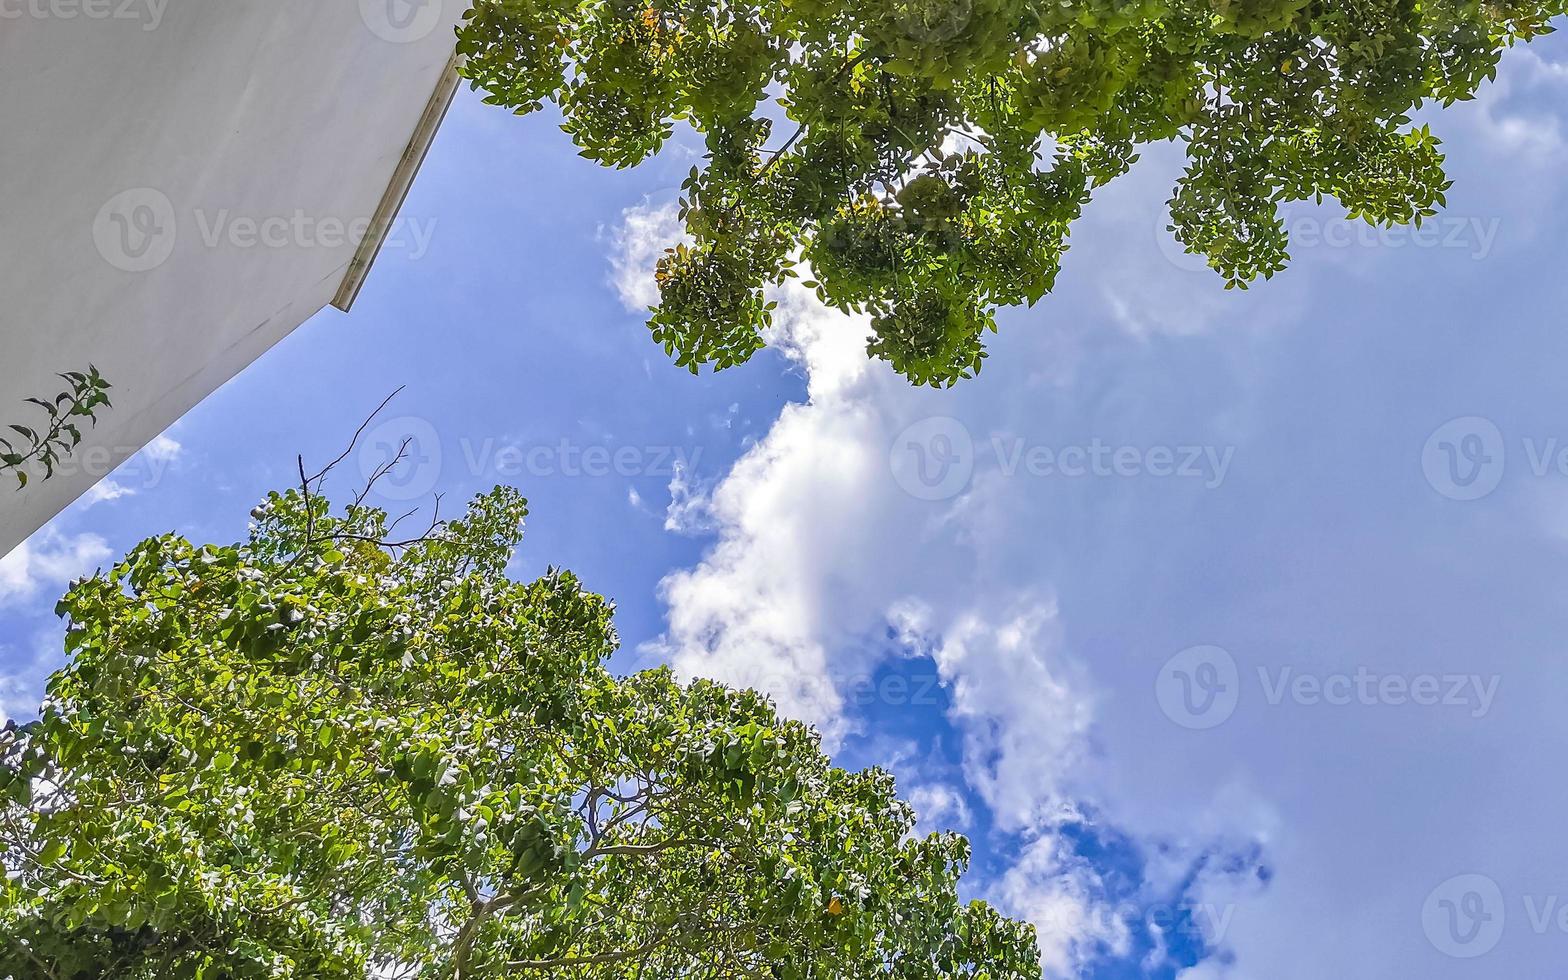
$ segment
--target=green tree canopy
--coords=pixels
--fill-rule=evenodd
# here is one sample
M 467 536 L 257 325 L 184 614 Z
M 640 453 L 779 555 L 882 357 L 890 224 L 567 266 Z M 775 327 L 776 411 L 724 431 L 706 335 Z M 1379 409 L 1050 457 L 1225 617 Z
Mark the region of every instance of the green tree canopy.
M 1280 271 L 1288 258 L 1281 202 L 1336 198 L 1353 217 L 1392 225 L 1434 214 L 1447 186 L 1437 139 L 1409 117 L 1422 104 L 1469 99 L 1511 43 L 1548 32 L 1561 0 L 783 0 L 478 0 L 459 38 L 468 76 L 493 102 L 525 114 L 553 102 L 583 156 L 614 167 L 632 166 L 658 150 L 681 121 L 705 136 L 707 156 L 684 183 L 680 213 L 691 241 L 671 249 L 657 267 L 661 300 L 649 321 L 655 338 L 683 365 L 727 367 L 751 357 L 770 318 L 763 288 L 791 276 L 798 257 L 809 261 L 819 297 L 832 307 L 871 314 L 871 351 L 917 384 L 950 384 L 979 370 L 995 307 L 1035 302 L 1052 288 L 1072 224 L 1097 188 L 1128 170 L 1144 143 L 1179 139 L 1189 162 L 1169 202 L 1172 231 L 1233 286 Z
M 616 644 L 610 604 L 561 570 L 522 584 L 504 574 L 527 508 L 517 493 L 499 489 L 418 539 L 391 544 L 385 514 L 356 503 L 336 517 L 309 482 L 258 507 L 250 540 L 229 547 L 197 546 L 174 535 L 143 541 L 108 573 L 77 583 L 58 607 L 68 621 L 69 665 L 52 678 L 39 721 L 0 734 L 0 975 L 37 980 L 296 978 L 823 978 L 1037 978 L 1034 930 L 955 894 L 969 851 L 960 835 L 914 836 L 914 817 L 885 771 L 846 772 L 831 765 L 811 728 L 780 718 L 764 696 L 701 681 L 682 686 L 665 669 L 614 677 L 604 666 Z

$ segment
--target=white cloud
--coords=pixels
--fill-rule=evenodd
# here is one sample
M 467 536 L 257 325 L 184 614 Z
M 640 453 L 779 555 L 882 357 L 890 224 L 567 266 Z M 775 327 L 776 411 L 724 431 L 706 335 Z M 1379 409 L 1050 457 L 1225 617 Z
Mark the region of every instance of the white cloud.
M 1456 121 L 1474 132 L 1463 137 L 1467 140 L 1479 139 L 1479 151 L 1507 159 L 1511 166 L 1537 168 L 1558 164 L 1565 146 L 1562 120 L 1556 109 L 1568 90 L 1568 65 L 1550 59 L 1531 47 L 1515 46 L 1504 53 L 1497 79 L 1479 88 L 1473 102 L 1455 113 Z M 1534 92 L 1542 92 L 1547 97 L 1545 103 L 1519 98 Z
M 659 291 L 652 275 L 657 263 L 667 249 L 678 243 L 689 241 L 674 204 L 655 205 L 646 202 L 623 211 L 621 224 L 615 229 L 611 241 L 612 282 L 625 306 L 631 311 L 642 312 L 659 301 Z
M 942 783 L 928 783 L 911 786 L 904 796 L 915 809 L 919 820 L 919 829 L 924 832 L 947 830 L 964 831 L 972 825 L 973 817 L 961 791 L 951 785 Z M 884 760 L 883 765 L 892 765 Z
M 786 406 L 772 430 L 746 453 L 708 495 L 695 491 L 690 473 L 676 474 L 668 525 L 673 529 L 718 528 L 719 540 L 699 567 L 670 575 L 660 587 L 669 607 L 669 630 L 655 650 L 680 671 L 768 689 L 787 712 L 818 724 L 830 742 L 845 734 L 842 698 L 833 678 L 857 670 L 842 650 L 858 645 L 858 632 L 876 627 L 878 604 L 860 605 L 861 594 L 836 581 L 835 570 L 859 583 L 876 579 L 873 570 L 887 558 L 875 549 L 878 483 L 887 484 L 882 420 L 864 396 L 870 367 L 863 350 L 867 324 L 821 308 L 807 290 L 793 285 L 782 294 L 772 341 L 807 371 L 810 403 Z M 650 224 L 633 214 L 635 229 Z M 829 665 L 828 649 L 839 662 Z
M 114 501 L 123 497 L 134 496 L 136 491 L 128 487 L 121 485 L 110 479 L 104 479 L 88 490 L 80 499 L 80 507 L 85 510 L 99 503 Z
M 897 603 L 889 616 L 906 645 L 931 655 L 951 696 L 950 720 L 962 734 L 965 783 L 990 809 L 997 829 L 1022 835 L 1027 843 L 990 892 L 1002 910 L 1030 921 L 1036 925 L 1045 977 L 1078 977 L 1093 956 L 1126 954 L 1129 943 L 1128 925 L 1106 897 L 1106 885 L 1090 862 L 1076 855 L 1059 832 L 1064 823 L 1083 821 L 1073 784 L 1091 743 L 1095 699 L 1086 675 L 1065 653 L 1056 603 L 1052 598 L 1025 593 L 987 614 L 966 608 L 942 624 L 926 602 Z
M 661 585 L 669 609 L 668 631 L 654 650 L 683 672 L 770 689 L 786 711 L 816 723 L 831 742 L 848 731 L 839 682 L 865 673 L 885 652 L 864 641 L 894 624 L 927 647 L 954 693 L 955 722 L 974 731 L 970 780 L 987 787 L 1013 827 L 1026 826 L 1053 793 L 1054 775 L 1075 763 L 1092 714 L 1061 651 L 1050 597 L 1026 595 L 996 611 L 980 611 L 961 599 L 936 609 L 927 593 L 964 559 L 963 526 L 978 515 L 966 495 L 936 506 L 905 494 L 893 477 L 888 458 L 897 433 L 941 403 L 940 393 L 915 391 L 864 352 L 869 322 L 824 308 L 809 290 L 792 283 L 775 294 L 779 302 L 771 342 L 805 370 L 808 402 L 786 405 L 770 430 L 707 493 L 693 487 L 690 474 L 676 473 L 667 527 L 676 530 L 711 529 L 717 539 L 699 566 L 671 574 Z M 636 276 L 649 277 L 647 239 L 668 240 L 674 212 L 667 207 L 629 209 L 616 264 L 624 295 L 639 295 Z M 1028 800 L 1002 791 L 1020 773 L 983 771 L 982 756 L 1004 767 L 1027 766 Z
M 150 460 L 165 464 L 175 461 L 182 455 L 184 450 L 182 444 L 165 434 L 161 434 L 146 445 L 142 451 Z
M 139 451 L 120 464 L 111 476 L 101 479 L 80 497 L 76 505 L 78 510 L 86 510 L 98 504 L 110 502 L 158 487 L 168 469 L 184 457 L 184 447 L 165 433 L 156 437 Z
M 94 534 L 65 535 L 47 526 L 0 559 L 0 606 L 33 598 L 44 588 L 60 588 L 74 578 L 93 572 L 111 553 L 104 539 Z
M 1017 862 L 1003 876 L 994 891 L 993 899 L 1006 911 L 1026 919 L 1036 926 L 1044 975 L 1049 978 L 1079 977 L 1085 964 L 1102 947 L 1114 955 L 1126 954 L 1129 938 L 1128 925 L 1116 909 L 1099 899 L 1105 888 L 1099 873 L 1084 859 L 1071 852 L 1057 836 L 1043 836 L 1027 844 Z
M 966 609 L 941 626 L 933 625 L 934 613 L 922 602 L 896 605 L 889 616 L 907 643 L 931 654 L 952 697 L 951 720 L 964 735 L 965 779 L 988 804 L 1002 830 L 1019 831 L 1051 826 L 1073 811 L 1064 783 L 1082 762 L 1091 732 L 1094 705 L 1086 677 L 1063 652 L 1055 601 L 1026 595 L 991 617 Z
M 666 511 L 665 529 L 673 533 L 692 534 L 708 531 L 711 527 L 708 515 L 708 494 L 711 488 L 699 482 L 684 460 L 677 459 L 674 464 L 671 480 L 668 485 L 670 501 Z
M 786 405 L 771 429 L 707 492 L 694 492 L 686 473 L 673 480 L 669 528 L 710 530 L 716 540 L 698 566 L 668 575 L 661 587 L 668 608 L 667 633 L 649 649 L 687 675 L 707 676 L 771 692 L 786 713 L 812 721 L 833 746 L 854 728 L 843 694 L 847 681 L 869 675 L 887 651 L 886 632 L 893 627 L 908 648 L 933 658 L 952 699 L 951 718 L 964 740 L 963 779 L 992 809 L 1000 829 L 1026 833 L 1032 842 L 1021 863 L 1000 881 L 998 900 L 1041 925 L 1046 967 L 1065 971 L 1099 944 L 1124 943 L 1113 918 L 1092 906 L 1097 885 L 1084 862 L 1068 860 L 1053 842 L 1057 821 L 1076 815 L 1063 783 L 1084 757 L 1094 707 L 1085 678 L 1065 654 L 1054 602 L 1048 592 L 1026 591 L 1005 600 L 977 604 L 966 590 L 950 587 L 973 560 L 973 524 L 988 520 L 985 482 L 945 503 L 919 500 L 899 488 L 888 459 L 898 433 L 943 404 L 941 394 L 914 390 L 864 353 L 868 322 L 823 308 L 810 292 L 794 284 L 781 289 L 772 343 L 802 368 L 807 378 L 807 403 Z M 971 826 L 973 818 L 963 794 L 949 784 L 917 778 L 909 792 L 926 828 Z M 643 298 L 630 269 L 647 276 L 645 240 L 660 223 L 634 208 L 616 267 L 624 296 Z

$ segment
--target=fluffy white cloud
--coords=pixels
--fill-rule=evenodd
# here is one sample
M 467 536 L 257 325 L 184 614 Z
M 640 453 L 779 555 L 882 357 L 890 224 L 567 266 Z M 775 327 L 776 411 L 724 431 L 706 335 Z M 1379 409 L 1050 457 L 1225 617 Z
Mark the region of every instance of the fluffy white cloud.
M 1087 861 L 1073 853 L 1058 836 L 1045 835 L 1026 845 L 1018 861 L 1005 873 L 992 896 L 1003 910 L 1030 920 L 1036 927 L 1045 977 L 1054 979 L 1080 976 L 1084 964 L 1101 950 L 1112 955 L 1125 955 L 1129 945 L 1129 925 L 1115 909 L 1098 898 L 1104 890 L 1100 874 Z
M 80 505 L 82 509 L 87 509 L 99 503 L 109 502 L 128 496 L 134 496 L 136 491 L 107 478 L 92 486 L 80 499 Z
M 120 465 L 111 476 L 103 478 L 80 497 L 75 505 L 76 510 L 87 510 L 99 504 L 110 502 L 156 488 L 161 482 L 166 471 L 184 456 L 183 445 L 166 434 L 161 434 Z
M 1473 106 L 1455 120 L 1471 132 L 1463 134 L 1466 140 L 1479 138 L 1478 151 L 1507 160 L 1511 166 L 1537 168 L 1559 164 L 1566 147 L 1559 104 L 1568 90 L 1568 65 L 1555 60 L 1532 47 L 1520 46 L 1506 51 L 1496 81 L 1479 89 Z M 1533 94 L 1545 99 L 1529 98 Z
M 966 782 L 986 801 L 1002 830 L 1019 831 L 1051 826 L 1074 809 L 1064 784 L 1083 760 L 1091 732 L 1094 711 L 1088 678 L 1064 653 L 1054 600 L 1038 596 L 1022 596 L 989 617 L 968 608 L 940 625 L 928 603 L 913 600 L 897 604 L 888 616 L 908 645 L 933 657 L 952 699 L 950 718 L 963 734 Z
M 166 434 L 159 434 L 140 451 L 151 460 L 165 464 L 175 461 L 183 455 L 184 447 L 177 441 Z
M 32 598 L 42 589 L 60 587 L 72 579 L 95 570 L 111 553 L 104 539 L 94 534 L 65 535 L 47 526 L 0 559 L 0 605 Z
M 877 471 L 878 418 L 866 412 L 860 396 L 867 366 L 863 352 L 865 328 L 821 308 L 812 309 L 805 289 L 788 290 L 779 311 L 777 342 L 808 371 L 812 403 L 787 406 L 768 436 L 752 448 L 709 495 L 702 495 L 689 472 L 676 473 L 667 525 L 675 531 L 722 527 L 720 542 L 700 567 L 673 575 L 662 584 L 670 609 L 669 633 L 657 651 L 682 671 L 771 690 L 785 710 L 817 723 L 831 740 L 843 734 L 842 700 L 829 667 L 822 629 L 832 630 L 831 642 L 849 644 L 852 631 L 873 625 L 874 608 L 845 628 L 830 621 L 839 608 L 823 608 L 825 582 L 816 575 L 831 552 L 875 562 L 876 556 L 855 548 L 856 527 L 870 527 L 870 512 L 857 512 L 854 502 L 875 506 L 863 486 Z M 632 208 L 618 237 L 617 284 L 629 306 L 646 300 L 654 260 L 679 235 L 672 206 Z
M 614 229 L 611 238 L 612 283 L 623 302 L 630 309 L 640 311 L 659 302 L 659 291 L 652 274 L 657 262 L 668 248 L 687 239 L 673 204 L 656 205 L 646 203 L 623 211 L 621 225 Z
M 1086 754 L 1094 710 L 1087 677 L 1064 650 L 1056 606 L 1047 588 L 984 601 L 955 584 L 972 576 L 977 536 L 996 515 L 984 505 L 992 483 L 944 500 L 922 500 L 894 470 L 901 434 L 942 408 L 939 394 L 912 390 L 864 352 L 868 323 L 823 308 L 809 291 L 793 285 L 780 291 L 773 343 L 805 371 L 808 400 L 786 406 L 769 432 L 704 494 L 684 472 L 673 482 L 669 527 L 714 533 L 714 543 L 698 566 L 668 575 L 661 588 L 668 606 L 667 633 L 649 651 L 687 673 L 770 691 L 785 712 L 815 723 L 833 746 L 854 728 L 844 689 L 887 656 L 890 628 L 908 652 L 932 657 L 951 696 L 951 719 L 964 741 L 963 779 L 993 811 L 997 827 L 1031 840 L 1019 864 L 997 884 L 997 901 L 1040 926 L 1045 966 L 1063 975 L 1095 949 L 1119 947 L 1126 937 L 1095 896 L 1103 889 L 1087 862 L 1071 858 L 1054 835 L 1060 821 L 1078 815 L 1065 785 Z M 670 209 L 632 209 L 621 237 L 616 277 L 629 304 L 645 298 L 636 278 L 650 275 L 651 238 L 667 242 L 674 231 Z M 899 754 L 879 761 L 917 773 L 908 795 L 923 812 L 923 827 L 968 827 L 973 820 L 964 794 L 947 784 L 919 780 L 919 760 Z
M 708 513 L 708 494 L 711 488 L 697 482 L 698 478 L 691 471 L 691 467 L 682 460 L 675 460 L 668 488 L 671 502 L 667 505 L 664 528 L 668 531 L 680 534 L 696 534 L 710 529 Z
M 919 829 L 923 832 L 929 832 L 949 830 L 964 831 L 970 827 L 973 817 L 965 798 L 961 791 L 951 785 L 942 783 L 929 783 L 911 786 L 903 795 L 915 807 L 919 821 Z

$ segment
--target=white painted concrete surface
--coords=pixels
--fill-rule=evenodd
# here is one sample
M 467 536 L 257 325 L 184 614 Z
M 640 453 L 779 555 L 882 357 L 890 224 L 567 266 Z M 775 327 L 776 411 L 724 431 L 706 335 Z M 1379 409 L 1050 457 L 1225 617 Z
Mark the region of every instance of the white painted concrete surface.
M 205 397 L 328 303 L 340 289 L 356 252 L 356 237 L 375 214 L 451 58 L 454 28 L 469 0 L 0 0 L 0 425 L 43 417 L 22 400 L 65 390 L 54 374 L 96 364 L 112 385 L 113 405 L 58 476 L 18 493 L 0 485 L 0 556 L 6 553 Z

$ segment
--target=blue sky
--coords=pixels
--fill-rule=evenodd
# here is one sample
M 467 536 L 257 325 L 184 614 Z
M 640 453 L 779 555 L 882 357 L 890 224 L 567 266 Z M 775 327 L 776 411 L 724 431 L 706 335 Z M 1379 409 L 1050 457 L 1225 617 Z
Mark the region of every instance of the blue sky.
M 164 439 L 0 563 L 0 710 L 26 716 L 61 648 L 52 606 L 65 581 L 158 532 L 233 541 L 255 500 L 290 481 L 295 453 L 325 461 L 392 388 L 407 385 L 340 484 L 403 435 L 418 438 L 418 463 L 390 489 L 389 510 L 443 491 L 454 502 L 501 481 L 522 486 L 534 509 L 517 574 L 563 564 L 619 603 L 623 668 L 668 660 L 685 672 L 767 687 L 786 710 L 817 723 L 844 765 L 888 764 L 931 826 L 966 830 L 977 843 L 971 890 L 1040 925 L 1047 977 L 1429 978 L 1545 975 L 1568 957 L 1568 840 L 1564 839 L 1568 618 L 1568 332 L 1564 332 L 1568 44 L 1551 38 L 1513 54 L 1479 101 L 1432 116 L 1455 181 L 1447 212 L 1420 235 L 1349 226 L 1330 208 L 1291 208 L 1292 269 L 1246 292 L 1230 292 L 1166 241 L 1162 211 L 1181 158 L 1165 146 L 1097 198 L 1076 233 L 1055 294 L 1032 310 L 1005 311 L 983 375 L 950 391 L 913 390 L 861 353 L 865 326 L 787 291 L 771 348 L 743 367 L 695 378 L 671 365 L 642 325 L 650 262 L 674 232 L 669 206 L 692 158 L 680 145 L 635 171 L 607 172 L 581 161 L 548 116 L 517 119 L 460 96 L 403 212 L 432 232 L 427 248 L 384 251 L 352 315 L 321 314 L 186 417 Z

